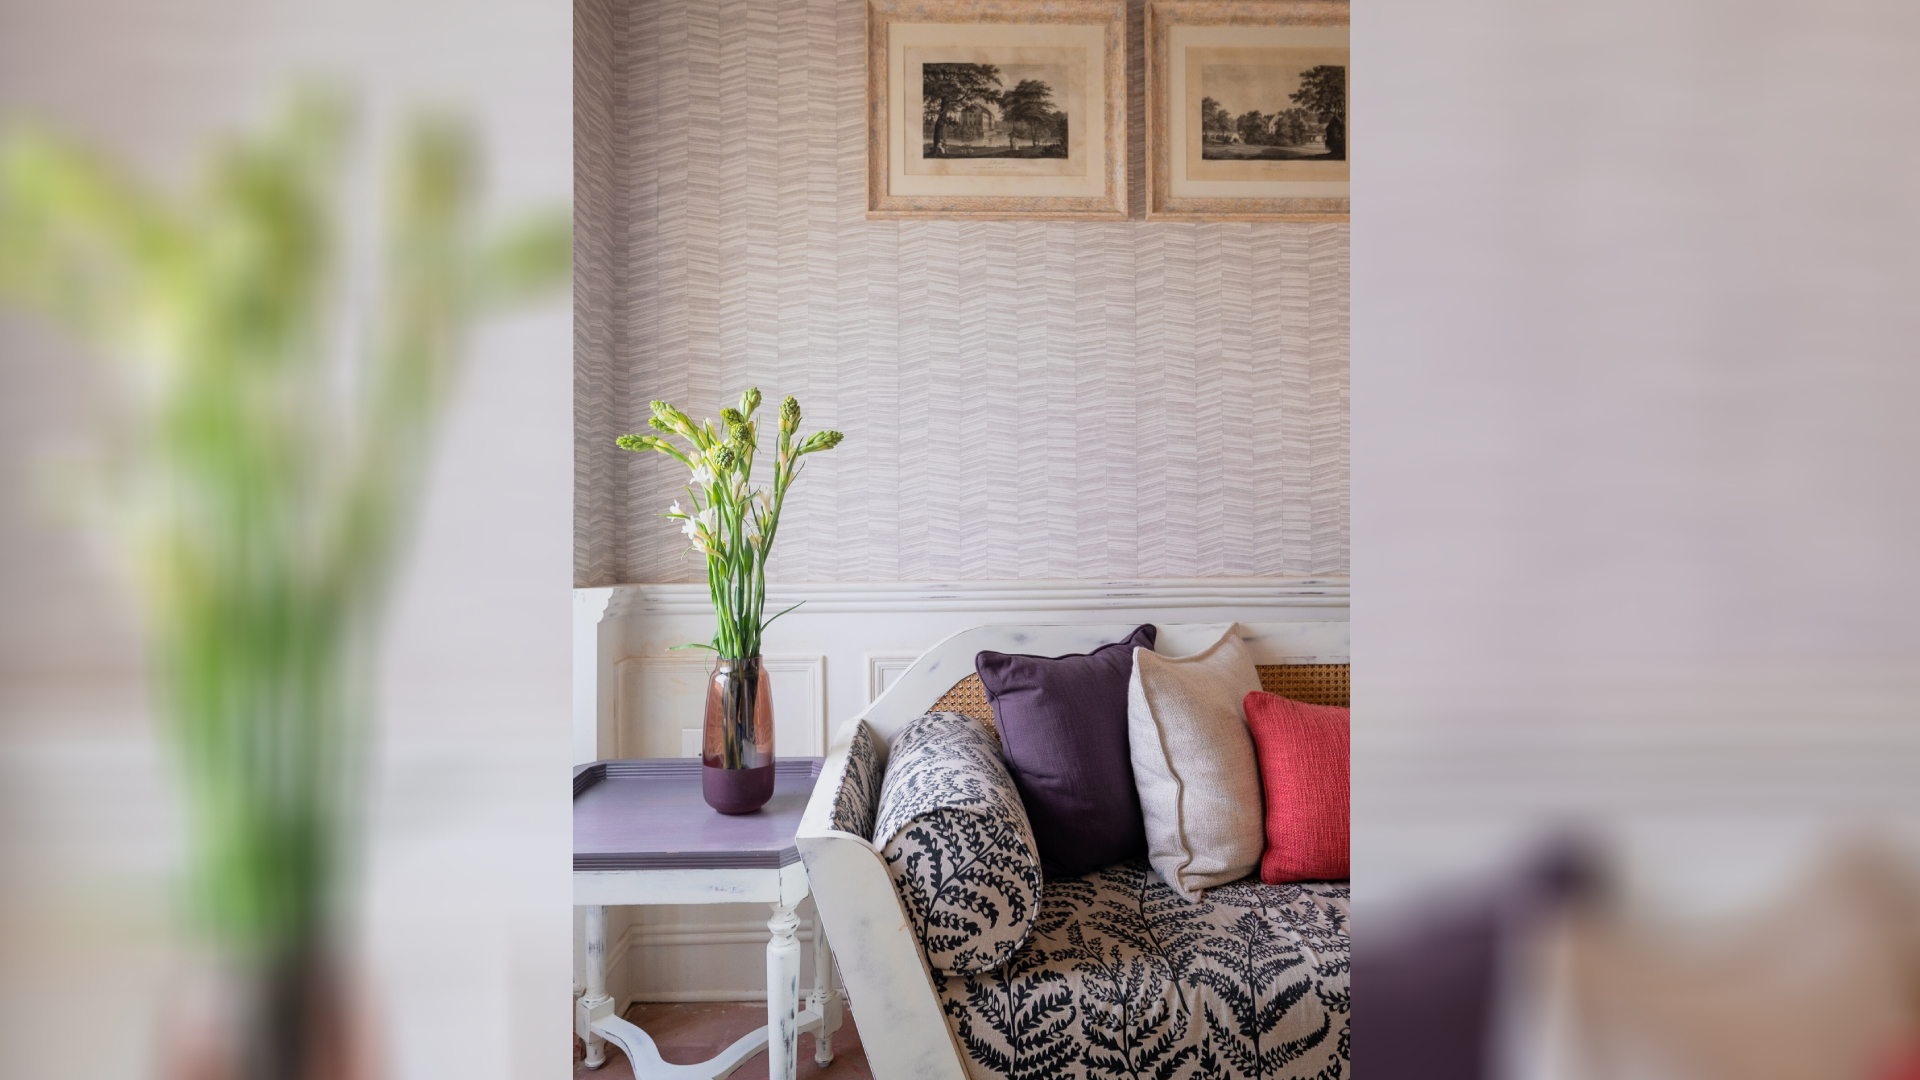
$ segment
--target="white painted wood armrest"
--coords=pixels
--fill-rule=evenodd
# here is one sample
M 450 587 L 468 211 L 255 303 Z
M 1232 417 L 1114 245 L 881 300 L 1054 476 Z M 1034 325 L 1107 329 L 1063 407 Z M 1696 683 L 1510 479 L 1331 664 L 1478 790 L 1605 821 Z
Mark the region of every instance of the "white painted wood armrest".
M 966 1080 L 961 1054 L 948 1027 L 916 937 L 880 856 L 869 840 L 831 827 L 832 806 L 847 764 L 847 748 L 852 728 L 849 724 L 832 745 L 796 837 L 809 876 L 818 916 L 835 946 L 835 955 L 873 1075 L 881 1080 Z

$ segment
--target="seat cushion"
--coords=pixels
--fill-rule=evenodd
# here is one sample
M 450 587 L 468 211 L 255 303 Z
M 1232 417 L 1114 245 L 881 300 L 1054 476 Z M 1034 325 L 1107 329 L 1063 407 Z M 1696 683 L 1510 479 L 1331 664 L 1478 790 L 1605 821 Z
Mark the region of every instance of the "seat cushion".
M 1146 853 L 1146 840 L 1128 747 L 1127 697 L 1135 647 L 1152 648 L 1157 628 L 1143 624 L 1126 639 L 1083 654 L 1051 657 L 983 651 L 976 656 L 976 669 L 991 702 L 1005 762 L 1023 801 L 1048 876 L 1072 877 Z
M 904 728 L 891 743 L 873 831 L 873 843 L 880 852 L 931 968 L 959 972 L 984 970 L 1005 962 L 1027 937 L 1038 913 L 1042 879 L 1038 853 L 1023 808 L 991 733 L 979 720 L 956 713 L 929 713 Z
M 1202 889 L 1243 879 L 1258 867 L 1265 844 L 1260 773 L 1242 704 L 1247 695 L 1260 689 L 1259 672 L 1234 626 L 1206 650 L 1188 657 L 1161 657 L 1149 649 L 1136 649 L 1128 703 L 1130 753 L 1147 834 L 1149 860 L 1165 881 L 1190 899 L 1198 899 Z
M 1350 1076 L 1349 890 L 1345 881 L 1266 886 L 1252 879 L 1211 889 L 1200 904 L 1183 899 L 1141 858 L 1074 879 L 1048 880 L 1033 935 L 1004 966 L 986 972 L 934 974 L 935 987 L 974 1080 L 1034 1077 L 1072 1078 L 1224 1076 L 1273 1080 L 1333 1080 Z

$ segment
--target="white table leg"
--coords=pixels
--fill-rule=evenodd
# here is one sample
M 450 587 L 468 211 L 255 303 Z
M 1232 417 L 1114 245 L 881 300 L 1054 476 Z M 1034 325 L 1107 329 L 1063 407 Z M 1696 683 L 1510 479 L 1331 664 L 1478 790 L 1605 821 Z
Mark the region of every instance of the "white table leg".
M 792 907 L 775 905 L 768 925 L 772 935 L 768 948 L 768 1026 L 742 1036 L 715 1058 L 691 1065 L 674 1065 L 662 1059 L 652 1039 L 639 1028 L 614 1014 L 615 1003 L 606 990 L 606 910 L 603 906 L 583 905 L 587 987 L 577 1006 L 576 1029 L 586 1046 L 585 1066 L 596 1070 L 606 1063 L 608 1042 L 617 1043 L 640 1080 L 705 1080 L 727 1077 L 762 1048 L 769 1053 L 769 1080 L 795 1080 L 797 1041 L 803 1033 L 816 1032 L 816 1060 L 831 1060 L 830 1031 L 822 1040 L 818 1033 L 830 1015 L 838 1027 L 838 995 L 824 991 L 830 1012 L 821 1012 L 822 988 L 816 986 L 807 1011 L 797 1010 L 800 949 L 795 933 L 799 924 Z M 831 956 L 816 939 L 816 959 L 831 976 Z
M 606 992 L 605 952 L 606 946 L 606 909 L 602 906 L 590 905 L 585 907 L 585 934 L 587 987 L 577 1006 L 576 1029 L 585 1044 L 584 1066 L 595 1070 L 605 1064 L 605 1040 L 592 1028 L 596 1021 L 612 1017 L 613 1002 Z
M 797 1067 L 797 1008 L 800 949 L 795 937 L 798 921 L 791 906 L 775 904 L 768 926 L 772 934 L 767 950 L 768 1025 L 767 1030 L 769 1080 L 794 1080 Z
M 839 995 L 835 988 L 835 974 L 832 955 L 817 908 L 816 901 L 813 935 L 813 952 L 815 968 L 815 981 L 808 1010 L 820 1017 L 820 1025 L 815 1031 L 815 1062 L 823 1068 L 833 1061 L 832 1039 L 841 1022 Z

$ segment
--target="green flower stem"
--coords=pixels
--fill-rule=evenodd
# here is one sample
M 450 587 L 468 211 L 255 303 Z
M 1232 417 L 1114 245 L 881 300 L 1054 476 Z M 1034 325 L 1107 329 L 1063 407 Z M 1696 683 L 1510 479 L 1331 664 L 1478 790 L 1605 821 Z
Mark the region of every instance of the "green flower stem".
M 711 599 L 718 624 L 711 646 L 720 657 L 741 661 L 759 654 L 765 626 L 766 572 L 788 490 L 799 474 L 802 456 L 836 447 L 844 436 L 834 431 L 819 431 L 795 443 L 801 409 L 791 396 L 782 401 L 771 489 L 754 489 L 752 481 L 758 446 L 758 424 L 754 417 L 763 398 L 756 387 L 745 391 L 737 408 L 723 410 L 719 429 L 711 420 L 696 424 L 680 409 L 660 400 L 651 404 L 653 428 L 664 435 L 677 435 L 691 444 L 692 452 L 683 453 L 662 437 L 639 434 L 621 436 L 618 446 L 636 452 L 655 450 L 675 458 L 699 476 L 702 468 L 712 470 L 707 483 L 689 483 L 686 489 L 693 507 L 688 513 L 670 512 L 667 516 L 682 520 L 705 558 Z

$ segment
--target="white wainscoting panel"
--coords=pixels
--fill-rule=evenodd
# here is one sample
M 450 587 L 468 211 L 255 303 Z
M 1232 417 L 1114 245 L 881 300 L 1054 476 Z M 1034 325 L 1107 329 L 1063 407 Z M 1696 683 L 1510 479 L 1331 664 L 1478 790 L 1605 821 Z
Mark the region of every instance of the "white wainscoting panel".
M 617 757 L 630 758 L 697 756 L 710 664 L 704 652 L 691 650 L 662 656 L 632 656 L 618 661 Z M 818 655 L 772 655 L 762 657 L 773 692 L 776 756 L 821 756 L 826 744 L 825 656 Z M 690 753 L 687 732 L 694 732 Z
M 767 628 L 765 656 L 774 691 L 776 756 L 821 756 L 832 728 L 860 712 L 931 646 L 960 631 L 987 624 L 1178 623 L 1321 623 L 1346 620 L 1349 588 L 1346 578 L 1246 578 L 1117 581 L 851 582 L 769 585 L 768 611 L 803 605 Z M 576 590 L 575 745 L 578 762 L 605 757 L 679 757 L 697 751 L 708 665 L 705 653 L 669 647 L 711 638 L 714 624 L 704 584 L 641 584 Z M 610 992 L 625 1000 L 763 1000 L 767 909 L 757 905 L 615 909 L 609 912 Z
M 770 935 L 767 923 L 770 910 L 766 905 L 710 905 L 699 906 L 608 909 L 610 918 L 617 913 L 624 915 L 623 927 L 616 929 L 610 921 L 607 963 L 610 991 L 623 1011 L 633 1001 L 700 1002 L 765 1000 L 765 951 Z M 798 942 L 811 943 L 816 923 L 811 899 L 799 908 Z M 812 948 L 802 949 L 801 985 L 804 991 L 812 985 Z
M 868 676 L 866 704 L 870 704 L 888 689 L 896 678 L 910 667 L 920 653 L 911 651 L 896 651 L 892 652 L 867 653 L 865 658 Z
M 1349 589 L 1346 578 L 1240 578 L 1112 581 L 840 582 L 769 585 L 768 611 L 802 605 L 767 629 L 765 649 L 775 690 L 777 755 L 822 754 L 828 730 L 861 710 L 922 651 L 956 632 L 993 623 L 1100 623 L 1320 622 L 1346 619 Z M 669 647 L 711 638 L 714 624 L 704 584 L 640 584 L 576 590 L 576 763 L 621 756 L 680 757 L 682 730 L 699 726 L 704 700 L 705 655 Z

